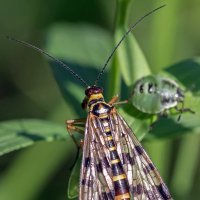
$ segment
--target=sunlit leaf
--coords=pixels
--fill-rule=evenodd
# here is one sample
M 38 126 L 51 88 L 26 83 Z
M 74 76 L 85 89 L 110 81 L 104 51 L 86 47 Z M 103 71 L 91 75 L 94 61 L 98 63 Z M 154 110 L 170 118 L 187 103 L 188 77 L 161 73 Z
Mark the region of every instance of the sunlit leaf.
M 79 65 L 97 67 L 95 68 L 100 69 L 103 65 L 110 53 L 112 48 L 111 46 L 112 42 L 111 37 L 109 33 L 103 29 L 97 26 L 86 24 L 58 23 L 49 28 L 47 34 L 47 42 L 46 47 L 50 53 L 58 57 L 64 59 L 69 61 L 67 62 L 75 63 Z

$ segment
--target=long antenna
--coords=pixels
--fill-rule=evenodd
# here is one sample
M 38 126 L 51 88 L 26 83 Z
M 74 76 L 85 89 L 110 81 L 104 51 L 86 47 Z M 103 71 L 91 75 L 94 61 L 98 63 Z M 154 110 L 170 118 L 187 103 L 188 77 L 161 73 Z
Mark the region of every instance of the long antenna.
M 70 67 L 60 60 L 55 58 L 49 54 L 45 51 L 35 46 L 24 41 L 22 41 L 18 39 L 13 38 L 9 36 L 6 36 L 7 39 L 13 41 L 17 42 L 23 45 L 33 49 L 45 55 L 49 58 L 54 61 L 65 69 L 69 71 L 74 77 L 81 81 L 84 86 L 88 87 L 88 86 L 87 82 L 71 69 Z
M 95 85 L 97 85 L 97 84 L 105 70 L 110 60 L 115 52 L 122 42 L 131 31 L 142 21 L 148 16 L 160 9 L 164 7 L 165 6 L 167 5 L 163 5 L 161 6 L 160 6 L 149 12 L 143 16 L 138 20 L 137 19 L 136 23 L 131 26 L 127 32 L 123 35 L 121 39 L 117 44 L 111 53 L 107 60 L 102 69 L 98 75 L 98 76 L 95 82 Z

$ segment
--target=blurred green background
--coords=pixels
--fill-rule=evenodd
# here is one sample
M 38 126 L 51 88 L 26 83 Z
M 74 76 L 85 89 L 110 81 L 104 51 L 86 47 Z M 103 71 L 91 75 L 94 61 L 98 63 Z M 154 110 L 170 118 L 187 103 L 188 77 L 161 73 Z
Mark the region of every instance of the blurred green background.
M 108 41 L 112 41 L 115 24 L 115 14 L 116 4 L 115 0 L 110 1 L 102 0 L 91 1 L 87 0 L 83 1 L 50 0 L 46 1 L 32 0 L 27 1 L 21 0 L 16 1 L 6 0 L 0 0 L 0 34 L 12 36 L 29 42 L 39 47 L 46 48 L 53 56 L 68 57 L 73 67 L 74 55 L 81 53 L 73 47 L 73 41 L 78 47 L 78 41 L 71 39 L 70 43 L 60 41 L 59 45 L 63 44 L 61 53 L 55 44 L 58 40 L 56 35 L 65 23 L 73 30 L 71 35 L 77 27 L 85 27 L 91 24 L 95 26 L 96 33 L 90 32 L 91 36 L 106 31 L 105 37 L 109 37 Z M 41 55 L 32 50 L 11 42 L 1 37 L 0 44 L 0 121 L 32 118 L 49 120 L 61 125 L 65 134 L 64 123 L 65 119 L 72 119 L 84 114 L 73 109 L 70 103 L 70 96 L 65 97 L 65 101 L 53 76 L 47 60 Z M 167 2 L 167 7 L 147 19 L 136 28 L 134 34 L 140 45 L 153 72 L 157 72 L 163 68 L 184 59 L 199 56 L 200 48 L 200 28 L 199 24 L 200 14 L 199 0 L 154 1 L 144 0 L 133 0 L 128 20 L 130 24 L 150 10 Z M 70 150 L 65 141 L 57 141 L 52 143 L 38 142 L 34 146 L 7 154 L 0 158 L 0 200 L 6 200 L 55 200 L 66 199 L 67 181 L 77 153 L 74 145 Z M 196 200 L 200 198 L 200 161 L 199 157 L 200 149 L 200 136 L 196 134 L 165 140 L 156 140 L 145 142 L 145 146 L 152 159 L 169 187 L 175 199 Z M 96 54 L 97 58 L 93 58 L 88 54 L 87 58 L 80 58 L 80 63 L 83 59 L 84 65 L 96 63 L 97 70 L 103 65 L 108 56 L 111 49 L 111 44 L 100 41 Z M 88 80 L 94 81 L 96 72 L 93 67 L 87 67 L 82 72 Z M 83 95 L 79 95 L 81 90 L 77 88 L 80 101 L 75 108 L 79 110 Z M 89 48 L 95 41 L 91 40 L 85 41 Z M 80 45 L 80 51 L 84 51 L 84 47 Z M 75 91 L 76 85 L 70 85 Z

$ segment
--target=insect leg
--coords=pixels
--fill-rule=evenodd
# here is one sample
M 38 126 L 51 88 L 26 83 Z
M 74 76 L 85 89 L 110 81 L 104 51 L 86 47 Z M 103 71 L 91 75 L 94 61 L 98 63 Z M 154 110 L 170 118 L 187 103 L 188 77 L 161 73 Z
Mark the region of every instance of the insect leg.
M 185 112 L 190 112 L 191 114 L 195 114 L 195 111 L 194 111 L 189 108 L 178 109 L 176 108 L 177 111 L 181 111 L 182 113 Z
M 112 105 L 118 101 L 119 97 L 118 95 L 114 96 L 108 103 L 110 105 Z
M 118 94 L 117 96 L 115 96 L 110 100 L 108 104 L 111 105 L 119 105 L 128 103 L 128 100 L 121 101 L 117 102 L 119 98 Z
M 178 110 L 176 111 L 180 113 L 178 117 L 177 121 L 181 121 L 180 120 L 182 113 L 187 112 L 191 112 L 189 113 L 195 114 L 195 111 L 194 111 L 189 108 L 184 108 L 184 102 L 179 102 L 182 103 L 182 107 L 180 108 L 179 109 L 176 105 L 175 109 Z
M 125 101 L 121 101 L 114 103 L 112 104 L 114 105 L 120 105 L 128 103 L 128 100 L 123 100 Z
M 81 139 L 80 143 L 78 143 L 73 134 L 73 132 L 77 132 L 81 134 L 84 134 L 84 130 L 83 129 L 85 125 L 86 119 L 76 119 L 72 120 L 67 120 L 65 121 L 67 130 L 69 134 L 72 138 L 77 147 L 79 148 L 83 146 L 83 142 Z

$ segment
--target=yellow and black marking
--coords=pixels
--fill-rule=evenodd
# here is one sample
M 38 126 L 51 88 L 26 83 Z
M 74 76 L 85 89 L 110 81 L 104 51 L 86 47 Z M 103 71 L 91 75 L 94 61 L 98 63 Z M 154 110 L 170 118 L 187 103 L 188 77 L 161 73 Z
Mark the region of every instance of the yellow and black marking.
M 107 145 L 110 152 L 110 160 L 113 177 L 112 180 L 113 180 L 115 195 L 115 200 L 130 200 L 130 194 L 128 182 L 126 174 L 125 175 L 124 170 L 118 154 L 117 151 L 117 149 L 114 141 L 112 135 L 109 125 L 109 117 L 107 113 L 107 117 L 102 117 L 104 118 L 98 117 L 101 119 L 106 135 L 105 140 Z
M 90 107 L 90 112 L 91 112 L 100 119 L 102 126 L 103 130 L 104 129 L 106 145 L 109 150 L 110 154 L 110 160 L 112 173 L 113 177 L 112 177 L 114 188 L 114 195 L 115 193 L 114 199 L 117 200 L 130 200 L 130 194 L 128 180 L 123 168 L 122 164 L 117 151 L 117 148 L 113 139 L 112 133 L 109 125 L 110 123 L 109 115 L 112 108 L 109 104 L 105 103 L 101 95 L 97 94 L 93 95 L 95 96 L 90 97 L 89 101 Z
M 111 112 L 113 108 L 110 104 L 105 103 L 101 95 L 96 94 L 89 99 L 89 111 L 98 118 L 96 126 L 101 129 L 101 134 L 103 134 L 106 146 L 109 151 L 109 161 L 106 156 L 102 161 L 107 168 L 111 168 L 112 176 L 112 182 L 113 190 L 107 191 L 100 194 L 101 199 L 125 200 L 129 200 L 135 196 L 139 196 L 144 192 L 141 184 L 137 184 L 136 187 L 130 188 L 127 176 L 124 170 L 122 162 L 119 156 L 119 152 L 117 148 L 116 141 L 114 140 L 115 132 L 111 130 L 110 125 L 111 124 L 110 117 Z M 171 197 L 164 183 L 161 182 L 156 185 L 156 194 L 151 194 L 150 192 L 147 194 L 153 197 L 156 196 L 160 196 L 167 200 L 171 200 Z M 138 156 L 143 156 L 144 152 L 143 148 L 139 145 L 135 145 L 135 150 Z M 154 166 L 150 162 L 149 165 L 145 170 L 143 169 L 144 173 L 148 174 L 154 170 Z M 92 187 L 93 183 L 91 180 L 83 179 L 82 181 L 82 185 L 86 185 L 88 187 Z M 127 162 L 134 166 L 134 161 L 127 152 L 126 156 Z M 98 163 L 96 167 L 97 171 L 100 173 L 102 172 L 102 168 L 101 163 Z M 85 159 L 85 164 L 86 169 L 88 166 L 88 159 Z
M 88 156 L 83 159 L 82 168 L 80 195 L 79 199 L 96 199 L 129 200 L 134 198 L 143 199 L 159 199 L 172 200 L 171 196 L 166 186 L 163 182 L 161 178 L 148 157 L 142 147 L 136 139 L 131 140 L 127 143 L 128 147 L 134 146 L 134 151 L 137 158 L 133 157 L 127 152 L 123 151 L 124 144 L 115 140 L 117 126 L 122 126 L 121 134 L 125 134 L 124 131 L 129 129 L 127 124 L 121 119 L 121 122 L 117 120 L 113 122 L 114 118 L 118 118 L 118 114 L 114 113 L 113 102 L 116 102 L 111 100 L 112 104 L 105 102 L 102 94 L 103 90 L 96 86 L 92 86 L 85 91 L 88 111 L 90 116 L 87 121 L 93 120 L 92 128 L 95 129 L 93 133 L 96 138 L 100 138 L 102 142 L 102 137 L 104 138 L 104 142 L 100 143 L 97 149 L 101 152 L 101 146 L 103 149 L 104 153 L 101 158 L 96 155 L 97 157 Z M 147 182 L 138 182 L 136 186 L 129 185 L 129 179 L 132 178 L 127 176 L 124 166 L 130 166 L 134 171 L 135 159 L 139 158 L 138 162 L 142 162 L 141 158 L 147 159 L 148 164 L 141 168 L 137 165 L 136 170 L 143 170 L 141 171 L 149 177 L 149 173 L 153 178 L 153 184 L 146 179 L 143 179 Z M 108 170 L 109 177 L 105 177 L 103 179 L 106 184 L 103 183 L 100 187 L 96 186 L 95 177 L 91 178 L 88 174 L 89 170 L 96 170 L 102 177 L 106 174 L 102 171 Z M 85 140 L 90 142 L 85 144 L 90 146 L 90 143 L 95 146 L 97 140 L 92 141 L 89 137 Z M 98 160 L 97 161 L 96 165 L 90 163 L 90 158 Z M 132 181 L 141 179 L 140 175 L 132 180 Z M 122 148 L 117 148 L 119 143 Z M 136 141 L 139 145 L 134 145 Z M 127 132 L 127 134 L 132 134 L 131 132 Z M 87 137 L 90 133 L 88 131 Z M 120 159 L 122 155 L 123 159 Z M 99 195 L 99 198 L 95 195 Z M 106 147 L 106 152 L 104 151 Z M 109 181 L 106 180 L 109 178 Z M 101 182 L 101 180 L 97 182 Z

